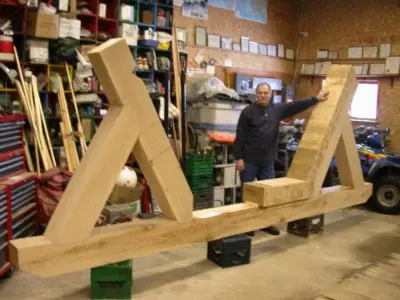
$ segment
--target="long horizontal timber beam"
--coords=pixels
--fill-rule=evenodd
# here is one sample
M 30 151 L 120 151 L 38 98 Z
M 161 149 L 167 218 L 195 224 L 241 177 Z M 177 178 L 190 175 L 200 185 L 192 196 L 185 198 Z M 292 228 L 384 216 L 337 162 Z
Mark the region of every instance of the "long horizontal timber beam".
M 366 182 L 362 188 L 355 189 L 339 186 L 324 188 L 319 196 L 306 200 L 265 208 L 260 208 L 257 204 L 249 202 L 193 212 L 193 217 L 192 221 L 178 222 L 164 219 L 144 220 L 137 220 L 132 223 L 120 224 L 102 228 L 96 228 L 89 240 L 72 243 L 55 245 L 43 236 L 15 240 L 11 241 L 11 262 L 22 270 L 33 273 L 42 277 L 47 277 L 76 271 L 133 258 L 151 255 L 161 252 L 183 247 L 194 243 L 205 242 L 237 234 L 254 230 L 282 222 L 287 222 L 316 215 L 366 202 L 372 192 L 372 185 Z

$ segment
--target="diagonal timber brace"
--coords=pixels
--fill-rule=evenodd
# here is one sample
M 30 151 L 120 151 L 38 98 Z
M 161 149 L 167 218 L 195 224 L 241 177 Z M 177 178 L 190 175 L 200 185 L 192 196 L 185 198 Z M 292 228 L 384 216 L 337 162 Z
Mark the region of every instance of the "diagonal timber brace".
M 132 73 L 134 66 L 129 48 L 124 39 L 113 39 L 98 47 L 88 55 L 110 102 L 110 110 L 97 132 L 52 218 L 44 235 L 11 241 L 11 262 L 22 270 L 46 277 L 85 269 L 136 257 L 149 255 L 199 242 L 203 242 L 257 229 L 281 222 L 287 222 L 366 202 L 372 192 L 372 185 L 364 182 L 358 162 L 350 121 L 347 113 L 349 104 L 357 87 L 357 82 L 352 66 L 332 66 L 328 74 L 327 87 L 330 91 L 329 99 L 314 109 L 299 148 L 287 177 L 245 184 L 244 203 L 192 212 L 193 198 L 182 171 L 163 130 L 143 82 Z M 132 151 L 145 175 L 165 216 L 154 220 L 136 220 L 132 222 L 101 228 L 93 228 L 98 217 L 128 156 Z M 320 189 L 332 156 L 336 158 L 343 186 Z

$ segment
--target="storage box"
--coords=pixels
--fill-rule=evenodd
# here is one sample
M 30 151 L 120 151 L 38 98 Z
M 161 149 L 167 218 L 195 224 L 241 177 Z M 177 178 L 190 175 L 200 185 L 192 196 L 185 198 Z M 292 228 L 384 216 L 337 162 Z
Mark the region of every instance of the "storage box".
M 94 268 L 91 269 L 91 299 L 131 299 L 132 295 L 132 283 L 133 279 L 132 268 L 132 260 L 128 260 L 119 263 L 111 264 Z
M 193 209 L 196 210 L 204 209 L 213 207 L 213 192 L 211 191 L 212 192 L 207 192 L 200 194 L 198 194 L 194 195 L 193 205 Z
M 60 18 L 59 33 L 59 37 L 62 38 L 70 37 L 75 39 L 80 40 L 81 22 L 80 20 L 70 19 L 64 18 Z
M 213 194 L 213 206 L 216 207 L 222 206 L 224 205 L 225 189 L 222 187 L 214 187 Z
M 138 32 L 139 30 L 137 25 L 122 23 L 119 28 L 119 32 L 121 37 L 125 38 L 126 41 L 128 45 L 133 46 L 137 46 L 138 40 Z
M 193 124 L 194 127 L 204 129 L 213 129 L 231 131 L 236 131 L 237 125 L 241 111 L 247 106 L 246 104 L 223 101 L 210 101 L 204 102 L 188 103 L 187 111 L 188 113 L 188 121 Z
M 45 40 L 28 40 L 29 52 L 29 59 L 31 62 L 40 63 L 48 63 L 49 57 L 49 41 Z
M 106 205 L 103 211 L 103 213 L 107 219 L 108 224 L 113 224 L 120 223 L 122 219 L 123 220 L 128 220 L 126 219 L 132 220 L 141 211 L 140 202 L 141 201 L 136 201 L 134 202 L 129 204 L 113 205 Z
M 319 234 L 323 232 L 324 226 L 324 215 L 318 215 L 311 217 L 302 219 L 295 221 L 289 222 L 287 225 L 287 229 L 288 233 L 294 234 L 302 237 L 307 238 L 313 235 Z
M 123 21 L 127 21 L 134 22 L 134 6 L 123 4 L 122 4 L 120 8 L 120 20 Z
M 153 22 L 153 12 L 149 10 L 143 10 L 142 13 L 142 23 L 147 24 L 152 24 Z
M 27 29 L 27 35 L 38 37 L 50 39 L 58 39 L 59 35 L 59 15 L 51 15 L 39 12 L 28 12 Z
M 229 237 L 214 241 L 208 242 L 207 254 L 207 258 L 223 268 L 228 267 L 236 266 L 250 263 L 251 253 L 251 238 L 250 238 L 244 234 L 240 235 Z
M 223 175 L 224 181 L 224 187 L 226 188 L 231 187 L 235 187 L 236 179 L 236 174 L 237 174 L 235 166 L 224 167 L 224 177 Z

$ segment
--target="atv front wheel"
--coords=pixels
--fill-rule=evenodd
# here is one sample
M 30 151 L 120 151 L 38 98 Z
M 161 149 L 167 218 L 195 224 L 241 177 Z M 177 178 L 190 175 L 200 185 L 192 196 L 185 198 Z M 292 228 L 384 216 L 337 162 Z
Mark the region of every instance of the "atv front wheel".
M 374 194 L 372 199 L 374 203 L 372 203 L 377 211 L 384 214 L 396 214 L 400 213 L 400 176 L 386 175 L 381 178 L 376 182 L 374 184 Z

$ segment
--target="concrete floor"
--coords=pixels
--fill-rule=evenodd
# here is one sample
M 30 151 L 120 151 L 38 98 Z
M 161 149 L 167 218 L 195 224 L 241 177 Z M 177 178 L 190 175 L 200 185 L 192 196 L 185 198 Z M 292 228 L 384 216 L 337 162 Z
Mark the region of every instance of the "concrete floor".
M 330 290 L 337 284 L 361 270 L 382 260 L 388 255 L 400 249 L 400 216 L 389 216 L 379 215 L 360 207 L 337 211 L 326 216 L 327 222 L 324 235 L 307 240 L 284 233 L 278 237 L 272 237 L 259 231 L 253 239 L 252 256 L 251 264 L 228 269 L 222 269 L 205 259 L 206 252 L 204 244 L 134 260 L 133 299 L 169 300 L 186 299 L 195 300 L 199 299 L 270 300 L 306 300 L 315 298 L 323 291 Z M 47 279 L 42 279 L 23 272 L 16 272 L 13 277 L 5 281 L 0 281 L 0 299 L 15 300 L 90 299 L 90 283 L 89 270 Z M 398 295 L 400 300 L 400 286 Z

